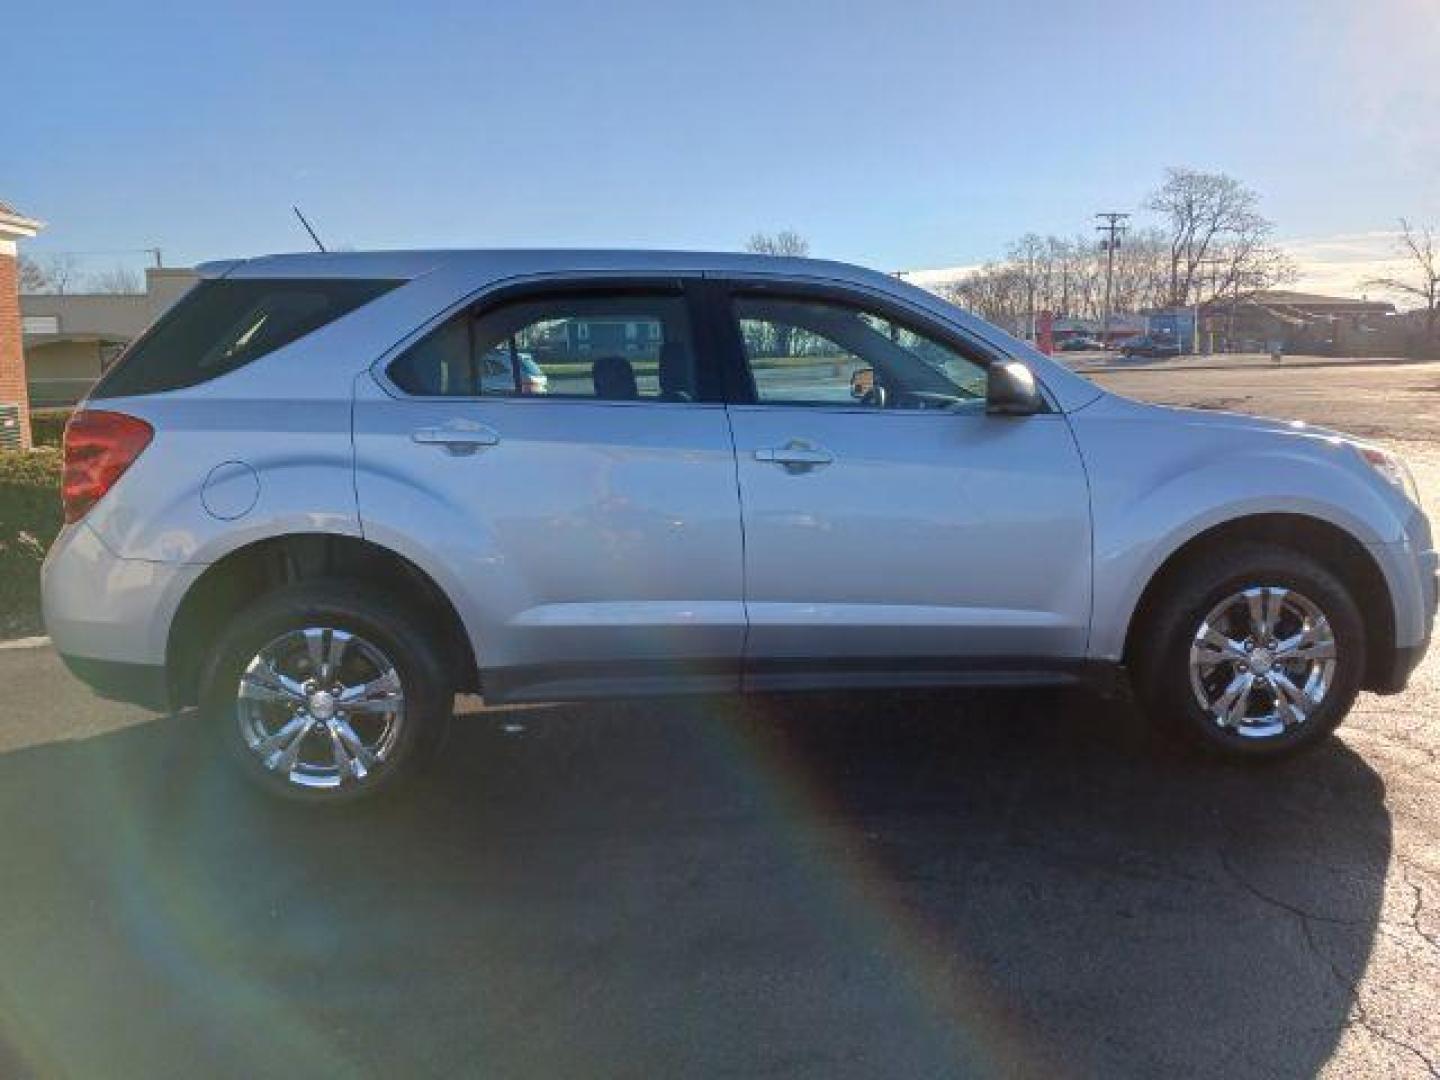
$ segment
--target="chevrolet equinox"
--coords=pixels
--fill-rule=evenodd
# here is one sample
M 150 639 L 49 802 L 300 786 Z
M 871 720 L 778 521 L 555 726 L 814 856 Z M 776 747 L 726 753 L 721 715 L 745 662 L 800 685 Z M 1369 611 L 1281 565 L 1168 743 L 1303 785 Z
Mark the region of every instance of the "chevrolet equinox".
M 456 691 L 477 691 L 494 703 L 662 694 L 1059 684 L 1125 677 L 1148 717 L 1227 756 L 1281 756 L 1326 738 L 1361 691 L 1398 692 L 1426 649 L 1436 604 L 1437 555 L 1407 467 L 1384 448 L 1301 424 L 1154 406 L 1115 396 L 932 294 L 882 274 L 831 262 L 722 254 L 598 251 L 413 252 L 284 255 L 203 265 L 200 283 L 129 348 L 74 415 L 65 433 L 64 526 L 43 567 L 45 624 L 69 667 L 101 694 L 166 710 L 193 704 L 243 772 L 278 794 L 321 802 L 364 796 L 403 774 L 446 726 Z

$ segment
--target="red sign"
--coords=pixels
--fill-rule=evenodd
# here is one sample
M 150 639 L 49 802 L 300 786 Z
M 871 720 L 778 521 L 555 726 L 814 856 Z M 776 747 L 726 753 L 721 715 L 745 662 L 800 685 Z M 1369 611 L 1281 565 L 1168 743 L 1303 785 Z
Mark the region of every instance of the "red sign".
M 1036 320 L 1036 346 L 1043 354 L 1052 355 L 1055 351 L 1053 330 L 1054 326 L 1054 316 L 1052 311 L 1045 310 L 1037 313 Z

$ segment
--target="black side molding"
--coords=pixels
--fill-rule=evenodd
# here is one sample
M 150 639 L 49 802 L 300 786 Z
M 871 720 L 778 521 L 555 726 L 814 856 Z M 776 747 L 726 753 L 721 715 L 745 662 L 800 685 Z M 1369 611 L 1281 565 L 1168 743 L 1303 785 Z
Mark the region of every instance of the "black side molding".
M 956 688 L 1083 686 L 1107 698 L 1128 694 L 1128 674 L 1116 663 L 1096 660 L 999 656 L 956 659 L 931 657 L 857 658 L 807 657 L 740 662 L 737 658 L 598 662 L 531 665 L 482 670 L 482 694 L 492 703 L 579 701 L 696 694 L 721 695 Z

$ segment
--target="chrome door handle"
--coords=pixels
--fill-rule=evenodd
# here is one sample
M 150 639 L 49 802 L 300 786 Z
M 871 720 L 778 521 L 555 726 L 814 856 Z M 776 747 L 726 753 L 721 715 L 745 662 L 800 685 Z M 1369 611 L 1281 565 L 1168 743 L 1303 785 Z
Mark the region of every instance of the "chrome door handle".
M 497 445 L 500 441 L 499 433 L 484 425 L 468 424 L 417 429 L 411 435 L 412 441 L 418 444 L 439 446 L 454 454 L 465 454 L 472 453 L 481 448 Z
M 776 448 L 764 448 L 756 450 L 754 456 L 757 461 L 782 465 L 789 471 L 802 471 L 833 463 L 834 455 L 822 448 L 796 440 L 793 440 L 785 446 Z

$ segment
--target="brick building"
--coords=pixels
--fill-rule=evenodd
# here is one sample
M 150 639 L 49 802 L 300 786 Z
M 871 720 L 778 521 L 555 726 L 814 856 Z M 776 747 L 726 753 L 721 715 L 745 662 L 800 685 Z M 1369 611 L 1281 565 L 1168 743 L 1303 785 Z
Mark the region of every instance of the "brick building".
M 18 241 L 34 236 L 42 227 L 41 223 L 23 216 L 12 207 L 0 200 L 0 408 L 8 404 L 18 405 L 19 415 L 18 419 L 21 447 L 29 448 L 30 443 L 28 396 L 23 349 L 19 300 Z

